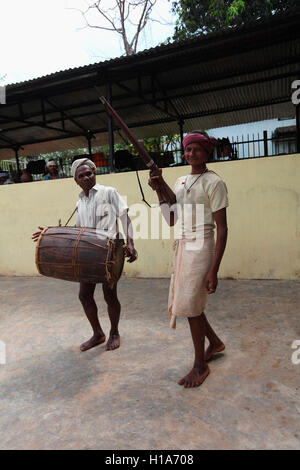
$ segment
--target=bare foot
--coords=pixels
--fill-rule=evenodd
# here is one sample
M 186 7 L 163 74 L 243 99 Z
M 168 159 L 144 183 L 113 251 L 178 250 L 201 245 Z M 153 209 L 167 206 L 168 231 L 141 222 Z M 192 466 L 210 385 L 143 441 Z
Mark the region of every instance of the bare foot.
M 106 337 L 105 335 L 99 336 L 97 335 L 96 337 L 95 335 L 92 337 L 86 342 L 82 344 L 81 343 L 80 349 L 81 351 L 85 351 L 90 349 L 103 343 L 106 341 Z
M 108 341 L 107 340 L 106 350 L 112 350 L 116 349 L 120 347 L 120 335 L 118 334 L 113 334 L 115 335 L 110 334 Z
M 184 388 L 191 388 L 200 386 L 204 381 L 209 374 L 210 370 L 208 366 L 204 369 L 205 370 L 194 367 L 193 367 L 189 374 L 188 374 L 177 383 L 180 385 L 184 385 Z
M 207 362 L 211 359 L 213 355 L 222 351 L 225 349 L 225 345 L 221 342 L 217 344 L 210 344 L 207 349 L 205 353 L 205 361 Z

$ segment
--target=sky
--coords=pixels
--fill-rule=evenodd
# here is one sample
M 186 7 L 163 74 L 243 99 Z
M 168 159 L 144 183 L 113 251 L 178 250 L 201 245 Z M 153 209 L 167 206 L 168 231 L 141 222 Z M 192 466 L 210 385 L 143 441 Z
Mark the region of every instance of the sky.
M 84 28 L 85 23 L 81 13 L 75 8 L 84 10 L 87 4 L 96 2 L 89 0 L 0 0 L 0 35 L 1 53 L 0 78 L 5 77 L 1 80 L 0 85 L 11 84 L 39 77 L 59 71 L 103 61 L 123 55 L 122 43 L 117 33 L 96 29 Z M 150 23 L 145 32 L 142 33 L 139 50 L 147 49 L 158 45 L 173 34 L 175 19 L 170 12 L 171 2 L 167 0 L 158 0 L 152 15 L 153 18 L 168 24 L 163 25 L 155 21 Z M 95 24 L 99 24 L 99 14 L 97 13 L 89 20 Z M 112 4 L 113 0 L 101 0 L 107 3 Z

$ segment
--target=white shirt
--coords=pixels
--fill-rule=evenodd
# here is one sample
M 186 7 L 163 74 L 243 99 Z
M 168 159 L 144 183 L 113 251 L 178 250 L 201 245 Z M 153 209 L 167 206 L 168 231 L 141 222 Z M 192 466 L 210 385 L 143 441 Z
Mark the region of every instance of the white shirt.
M 223 208 L 228 207 L 228 203 L 227 188 L 225 182 L 214 172 L 209 170 L 200 176 L 196 174 L 182 177 L 176 180 L 174 191 L 176 195 L 176 199 L 182 211 L 180 219 L 181 228 L 180 229 L 181 237 L 189 239 L 198 238 L 206 238 L 213 237 L 215 225 L 213 213 Z
M 76 227 L 87 227 L 94 228 L 108 232 L 108 236 L 114 235 L 118 230 L 117 218 L 128 212 L 128 207 L 116 189 L 112 187 L 96 184 L 89 192 L 89 197 L 85 196 L 84 192 L 79 193 L 80 198 L 77 203 L 76 220 Z

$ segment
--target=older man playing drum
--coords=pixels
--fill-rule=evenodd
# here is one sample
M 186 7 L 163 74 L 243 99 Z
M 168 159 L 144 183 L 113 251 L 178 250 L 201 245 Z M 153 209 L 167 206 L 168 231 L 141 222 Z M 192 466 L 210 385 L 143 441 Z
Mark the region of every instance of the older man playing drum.
M 132 236 L 132 227 L 131 222 L 128 216 L 128 208 L 116 189 L 111 187 L 96 184 L 95 165 L 91 160 L 87 158 L 75 160 L 72 166 L 71 172 L 76 182 L 83 190 L 80 194 L 80 198 L 77 203 L 76 220 L 76 227 L 85 227 L 96 228 L 100 237 L 103 232 L 103 236 L 116 237 L 118 233 L 118 218 L 120 218 L 127 240 L 126 250 L 125 255 L 130 263 L 137 259 L 137 253 L 134 247 Z M 93 336 L 86 342 L 80 346 L 81 351 L 85 351 L 105 342 L 106 337 L 100 325 L 97 306 L 94 299 L 94 295 L 96 284 L 80 282 L 79 298 L 82 304 L 85 313 L 93 330 Z M 117 295 L 117 285 L 111 288 L 107 283 L 102 283 L 104 298 L 106 303 L 111 324 L 111 328 L 109 338 L 106 345 L 106 350 L 114 350 L 120 346 L 120 337 L 118 327 L 121 308 Z M 33 240 L 37 241 L 41 233 L 40 231 L 33 233 Z M 40 226 L 39 230 L 44 230 Z

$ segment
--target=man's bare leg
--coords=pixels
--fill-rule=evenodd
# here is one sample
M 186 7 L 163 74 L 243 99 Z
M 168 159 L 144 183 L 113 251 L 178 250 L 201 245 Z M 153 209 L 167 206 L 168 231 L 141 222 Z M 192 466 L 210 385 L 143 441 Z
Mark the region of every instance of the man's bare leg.
M 81 351 L 85 351 L 105 342 L 106 338 L 102 329 L 99 322 L 98 315 L 98 311 L 97 306 L 94 299 L 94 293 L 96 284 L 92 284 L 80 282 L 79 298 L 81 302 L 87 317 L 93 330 L 94 334 L 87 342 L 81 344 L 80 349 Z
M 191 371 L 185 377 L 181 379 L 178 383 L 186 388 L 196 387 L 201 385 L 206 378 L 210 372 L 205 360 L 205 354 L 204 350 L 205 338 L 206 331 L 205 330 L 205 319 L 202 313 L 200 316 L 188 318 L 195 351 L 195 359 L 193 367 Z
M 118 327 L 120 316 L 121 307 L 117 295 L 117 285 L 112 290 L 107 284 L 103 284 L 103 290 L 104 298 L 107 304 L 108 312 L 111 324 L 110 335 L 106 346 L 106 350 L 113 350 L 119 348 L 120 344 L 120 337 Z
M 205 359 L 207 363 L 215 353 L 219 353 L 225 349 L 225 345 L 224 344 L 221 340 L 216 334 L 209 323 L 204 313 L 202 314 L 205 320 L 205 326 L 206 336 L 208 339 L 210 344 L 209 345 L 205 353 Z

